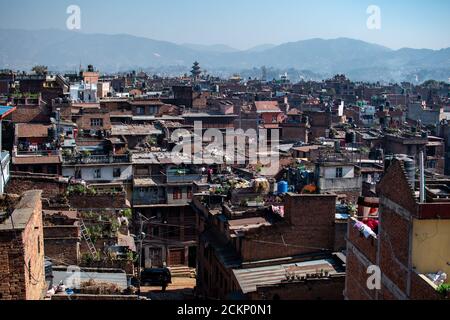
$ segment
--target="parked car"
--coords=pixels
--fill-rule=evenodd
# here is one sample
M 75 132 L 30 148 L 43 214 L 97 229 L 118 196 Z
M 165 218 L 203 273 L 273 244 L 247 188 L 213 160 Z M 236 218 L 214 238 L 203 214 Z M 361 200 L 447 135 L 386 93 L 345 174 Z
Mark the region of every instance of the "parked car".
M 171 273 L 169 269 L 167 268 L 152 268 L 150 269 L 144 269 L 141 273 L 140 284 L 146 286 L 160 286 L 162 287 L 162 291 L 165 291 L 168 285 L 172 283 L 171 278 Z

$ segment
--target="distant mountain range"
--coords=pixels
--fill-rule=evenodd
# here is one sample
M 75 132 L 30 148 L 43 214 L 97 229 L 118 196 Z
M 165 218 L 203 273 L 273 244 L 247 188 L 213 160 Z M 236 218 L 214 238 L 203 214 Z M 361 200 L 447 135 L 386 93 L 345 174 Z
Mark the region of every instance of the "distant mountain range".
M 88 34 L 54 29 L 33 31 L 2 29 L 0 33 L 0 69 L 30 70 L 34 65 L 41 64 L 47 65 L 50 70 L 61 71 L 77 70 L 80 65 L 92 64 L 101 71 L 106 72 L 137 70 L 157 70 L 161 73 L 179 71 L 187 72 L 195 59 L 200 62 L 201 67 L 214 74 L 224 74 L 259 68 L 263 66 L 282 72 L 289 70 L 296 70 L 296 78 L 308 78 L 312 73 L 318 77 L 326 78 L 342 72 L 355 81 L 408 81 L 421 82 L 429 79 L 449 81 L 450 75 L 450 48 L 438 50 L 408 48 L 396 50 L 358 40 L 343 38 L 329 40 L 313 39 L 276 45 L 267 44 L 243 51 L 219 44 L 210 46 L 194 44 L 179 45 L 174 43 L 127 35 Z

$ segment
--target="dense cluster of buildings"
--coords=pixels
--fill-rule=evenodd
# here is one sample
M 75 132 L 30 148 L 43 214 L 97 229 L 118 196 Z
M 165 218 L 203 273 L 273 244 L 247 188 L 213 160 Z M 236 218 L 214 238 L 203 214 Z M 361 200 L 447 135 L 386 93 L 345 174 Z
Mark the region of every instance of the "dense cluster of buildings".
M 64 299 L 70 296 L 80 299 L 139 299 L 131 280 L 143 268 L 169 267 L 175 273 L 196 275 L 195 297 L 203 299 L 303 300 L 384 299 L 445 299 L 449 293 L 450 256 L 450 85 L 433 81 L 418 86 L 406 83 L 388 85 L 352 82 L 343 75 L 321 82 L 290 83 L 287 74 L 271 81 L 239 78 L 222 79 L 203 74 L 199 63 L 195 63 L 190 76 L 168 78 L 133 72 L 126 74 L 103 75 L 92 66 L 75 74 L 19 73 L 4 71 L 0 75 L 1 172 L 0 187 L 0 299 Z M 208 136 L 208 128 L 226 134 L 233 130 L 243 137 L 244 148 L 236 146 L 224 153 L 226 141 Z M 253 153 L 276 155 L 277 165 L 253 161 Z M 258 138 L 269 137 L 266 150 L 252 149 L 259 142 L 244 134 L 253 130 Z M 81 278 L 90 281 L 70 284 L 71 268 L 77 268 Z M 375 265 L 375 288 L 369 286 L 370 271 Z M 188 141 L 198 141 L 201 151 L 191 146 L 178 148 Z M 243 161 L 229 160 L 230 153 Z M 211 155 L 205 162 L 204 149 Z

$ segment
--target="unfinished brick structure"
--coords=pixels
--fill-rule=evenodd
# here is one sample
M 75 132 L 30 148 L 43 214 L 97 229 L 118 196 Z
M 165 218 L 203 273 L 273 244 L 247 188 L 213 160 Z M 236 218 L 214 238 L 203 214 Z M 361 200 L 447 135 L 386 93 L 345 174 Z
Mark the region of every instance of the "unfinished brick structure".
M 41 191 L 34 190 L 25 192 L 17 205 L 13 209 L 12 215 L 0 223 L 0 270 L 0 299 L 7 300 L 38 300 L 42 298 L 46 290 L 46 286 L 44 270 L 44 254 Z
M 225 299 L 237 295 L 249 299 L 272 299 L 276 297 L 283 299 L 289 299 L 295 296 L 310 299 L 322 298 L 326 299 L 343 298 L 344 278 L 343 273 L 345 269 L 340 258 L 332 256 L 335 246 L 335 215 L 336 195 L 309 195 L 287 194 L 284 199 L 284 217 L 272 216 L 270 212 L 261 211 L 240 213 L 235 216 L 222 212 L 222 207 L 213 205 L 213 199 L 203 200 L 195 196 L 192 204 L 199 215 L 199 237 L 197 290 L 199 295 L 221 299 Z M 304 274 L 305 279 L 297 282 L 298 286 L 285 282 L 286 272 L 292 269 L 296 275 Z M 318 291 L 308 293 L 309 277 L 321 270 L 326 270 L 326 276 L 317 277 L 314 286 Z M 284 287 L 289 287 L 282 296 L 280 293 Z M 332 274 L 337 279 L 330 279 Z M 267 279 L 274 281 L 267 284 Z M 322 295 L 326 290 L 327 294 Z
M 56 211 L 46 210 L 43 212 L 44 218 L 44 236 L 45 256 L 59 264 L 77 265 L 80 261 L 80 247 L 81 237 L 80 228 L 77 215 L 77 211 Z
M 319 251 L 328 250 L 332 251 L 334 247 L 334 232 L 336 195 L 306 195 L 290 194 L 285 198 L 286 206 L 285 224 L 255 230 L 254 232 L 248 232 L 242 240 L 240 251 L 243 261 L 255 261 L 295 255 L 313 253 Z M 283 246 L 283 238 L 285 242 L 292 246 Z M 300 210 L 300 208 L 312 208 L 309 210 Z
M 436 292 L 437 286 L 424 275 L 441 271 L 449 273 L 450 253 L 447 249 L 450 229 L 450 202 L 436 198 L 433 193 L 437 190 L 445 190 L 444 186 L 449 182 L 441 181 L 437 184 L 429 182 L 426 189 L 427 195 L 425 203 L 420 203 L 406 177 L 405 169 L 400 161 L 395 160 L 377 188 L 380 195 L 380 210 L 378 235 L 367 239 L 349 223 L 347 246 L 347 271 L 345 295 L 348 300 L 409 300 L 438 299 L 444 298 Z M 369 290 L 367 284 L 368 277 L 367 268 L 372 265 L 379 266 L 381 270 L 381 290 Z

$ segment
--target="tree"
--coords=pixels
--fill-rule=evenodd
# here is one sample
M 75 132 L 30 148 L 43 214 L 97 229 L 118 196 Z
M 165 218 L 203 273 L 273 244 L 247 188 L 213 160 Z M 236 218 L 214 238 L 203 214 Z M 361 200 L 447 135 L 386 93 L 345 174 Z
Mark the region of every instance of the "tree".
M 38 75 L 46 75 L 48 72 L 48 67 L 43 65 L 37 65 L 32 68 L 32 71 Z

